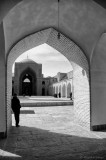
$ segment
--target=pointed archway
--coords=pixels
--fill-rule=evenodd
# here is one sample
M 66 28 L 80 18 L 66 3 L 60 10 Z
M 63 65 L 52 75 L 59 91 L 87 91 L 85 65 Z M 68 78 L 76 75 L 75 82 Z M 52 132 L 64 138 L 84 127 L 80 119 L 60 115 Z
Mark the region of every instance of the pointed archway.
M 66 37 L 62 34 L 60 34 L 60 38 L 59 40 L 57 36 L 58 32 L 54 29 L 52 28 L 48 28 L 50 29 L 43 30 L 37 33 L 31 35 L 23 39 L 16 44 L 11 50 L 8 55 L 7 62 L 7 123 L 8 129 L 10 125 L 11 127 L 11 112 L 10 107 L 11 103 L 12 81 L 12 74 L 11 69 L 12 71 L 12 66 L 17 57 L 19 56 L 26 51 L 33 48 L 37 46 L 45 43 L 57 50 L 67 58 L 72 65 L 73 69 L 73 81 L 74 95 L 73 100 L 74 98 L 74 105 L 75 121 L 88 128 L 90 128 L 90 99 L 89 80 L 89 67 L 87 59 L 82 50 L 71 40 Z
M 36 75 L 32 69 L 30 68 L 28 68 L 24 70 L 21 74 L 19 78 L 19 95 L 36 95 L 37 88 L 36 81 Z

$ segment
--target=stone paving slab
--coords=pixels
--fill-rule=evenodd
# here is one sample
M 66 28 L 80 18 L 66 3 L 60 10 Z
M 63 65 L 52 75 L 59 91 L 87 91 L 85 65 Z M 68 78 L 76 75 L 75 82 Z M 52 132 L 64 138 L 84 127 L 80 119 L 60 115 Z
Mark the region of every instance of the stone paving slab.
M 21 108 L 22 111 L 20 117 L 20 125 L 22 125 L 18 128 L 15 127 L 14 116 L 13 114 L 12 117 L 12 127 L 9 135 L 5 142 L 4 146 L 0 144 L 0 160 L 79 160 L 92 159 L 90 160 L 106 159 L 106 132 L 95 132 L 89 131 L 75 123 L 73 120 L 73 106 L 54 106 L 56 107 L 51 106 L 49 107 L 31 107 Z M 26 109 L 28 114 L 24 114 Z M 34 114 L 31 114 L 30 110 L 34 112 Z

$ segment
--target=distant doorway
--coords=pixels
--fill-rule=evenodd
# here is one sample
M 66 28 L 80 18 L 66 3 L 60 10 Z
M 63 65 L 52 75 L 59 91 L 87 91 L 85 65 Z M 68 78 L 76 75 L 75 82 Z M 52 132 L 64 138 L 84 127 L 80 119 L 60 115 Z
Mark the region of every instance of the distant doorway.
M 20 82 L 19 89 L 19 95 L 27 96 L 36 95 L 36 75 L 31 68 L 28 68 L 22 72 L 19 79 L 19 84 Z
M 45 96 L 45 88 L 42 88 L 42 96 Z
M 24 79 L 22 83 L 22 93 L 23 95 L 27 95 L 31 96 L 32 94 L 32 82 L 28 77 L 27 75 L 27 78 Z

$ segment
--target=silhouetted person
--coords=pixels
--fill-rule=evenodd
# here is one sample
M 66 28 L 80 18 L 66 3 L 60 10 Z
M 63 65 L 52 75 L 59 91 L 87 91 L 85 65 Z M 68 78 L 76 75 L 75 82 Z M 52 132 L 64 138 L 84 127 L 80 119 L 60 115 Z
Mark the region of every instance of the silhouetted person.
M 19 127 L 19 118 L 21 105 L 20 104 L 20 100 L 18 98 L 16 93 L 14 93 L 11 103 L 11 106 L 15 117 L 16 127 Z
M 72 91 L 70 94 L 70 100 L 72 100 Z
M 59 91 L 59 98 L 61 98 L 61 93 Z

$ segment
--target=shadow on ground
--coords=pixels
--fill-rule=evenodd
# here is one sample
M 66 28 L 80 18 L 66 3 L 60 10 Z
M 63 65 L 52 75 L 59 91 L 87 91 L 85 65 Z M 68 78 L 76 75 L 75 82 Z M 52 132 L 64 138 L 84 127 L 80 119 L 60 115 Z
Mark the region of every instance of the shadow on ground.
M 20 114 L 35 114 L 34 110 L 20 110 Z
M 11 128 L 11 133 L 6 140 L 0 140 L 0 144 L 2 144 L 2 141 L 5 141 L 4 145 L 5 146 L 1 145 L 0 152 L 0 160 L 79 160 L 92 159 L 96 160 L 101 159 L 106 159 L 106 140 L 104 139 L 89 138 L 74 136 L 63 134 L 51 132 L 49 131 L 36 128 L 22 126 L 18 128 L 14 127 Z

